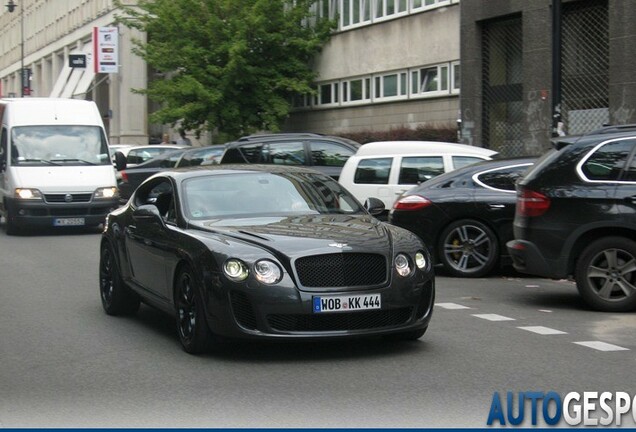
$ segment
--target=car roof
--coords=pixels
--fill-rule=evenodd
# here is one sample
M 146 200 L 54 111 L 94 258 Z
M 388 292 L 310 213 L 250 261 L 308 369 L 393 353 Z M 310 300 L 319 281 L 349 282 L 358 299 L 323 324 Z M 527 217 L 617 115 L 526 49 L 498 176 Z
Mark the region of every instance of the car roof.
M 356 156 L 369 156 L 392 155 L 414 154 L 427 153 L 456 153 L 470 155 L 486 156 L 491 157 L 497 154 L 497 152 L 489 149 L 462 144 L 432 141 L 381 141 L 377 142 L 373 142 L 362 145 L 357 151 Z
M 315 170 L 298 166 L 263 165 L 261 164 L 227 164 L 225 165 L 203 165 L 172 169 L 165 170 L 160 173 L 156 174 L 156 176 L 164 175 L 173 177 L 180 181 L 188 178 L 205 176 L 210 175 L 220 175 L 234 173 L 244 173 L 244 174 L 256 172 L 271 173 L 311 173 L 326 176 Z
M 551 139 L 552 144 L 555 149 L 559 150 L 568 145 L 579 143 L 588 143 L 592 141 L 597 142 L 604 141 L 627 136 L 636 136 L 636 124 L 625 124 L 623 125 L 607 125 L 599 129 L 594 130 L 583 135 L 571 135 L 560 137 L 556 137 Z
M 235 141 L 225 144 L 230 148 L 238 147 L 252 142 L 264 142 L 282 140 L 296 140 L 306 138 L 316 138 L 330 140 L 342 143 L 357 148 L 361 147 L 361 144 L 348 138 L 306 132 L 308 133 L 283 133 L 261 134 L 255 134 L 242 137 Z

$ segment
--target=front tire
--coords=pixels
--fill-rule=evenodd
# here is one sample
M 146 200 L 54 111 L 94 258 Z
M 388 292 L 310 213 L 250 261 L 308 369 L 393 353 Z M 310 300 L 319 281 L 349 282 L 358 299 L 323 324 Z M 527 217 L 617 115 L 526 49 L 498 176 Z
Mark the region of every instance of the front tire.
M 201 295 L 194 278 L 192 271 L 186 267 L 180 272 L 176 282 L 175 293 L 176 323 L 179 338 L 184 350 L 191 354 L 198 354 L 210 350 L 212 343 L 212 334 L 206 321 L 205 312 Z
M 492 230 L 487 226 L 479 221 L 466 219 L 454 222 L 445 228 L 441 234 L 438 249 L 438 256 L 440 261 L 451 275 L 458 277 L 482 277 L 489 273 L 494 267 L 498 260 L 499 250 L 498 239 Z
M 623 237 L 606 237 L 595 241 L 584 249 L 576 265 L 575 276 L 578 291 L 588 305 L 597 310 L 609 312 L 619 312 L 632 311 L 636 309 L 636 242 Z
M 126 286 L 121 277 L 118 266 L 112 246 L 108 243 L 104 243 L 101 248 L 99 271 L 100 295 L 103 308 L 108 315 L 127 315 L 134 314 L 139 309 L 140 303 L 139 297 Z

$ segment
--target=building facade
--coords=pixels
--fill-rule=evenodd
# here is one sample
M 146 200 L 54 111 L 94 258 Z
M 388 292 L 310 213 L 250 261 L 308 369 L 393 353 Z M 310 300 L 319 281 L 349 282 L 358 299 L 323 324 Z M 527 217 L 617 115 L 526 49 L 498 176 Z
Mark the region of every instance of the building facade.
M 636 15 L 636 0 L 463 0 L 461 10 L 461 58 L 462 80 L 461 99 L 462 141 L 495 149 L 506 155 L 540 154 L 550 147 L 550 137 L 564 134 L 575 135 L 587 133 L 606 124 L 636 123 L 636 83 L 633 79 L 636 59 L 636 29 L 633 25 Z
M 460 0 L 319 0 L 316 4 L 316 15 L 338 18 L 338 28 L 315 62 L 317 96 L 297 98 L 294 110 L 285 126 L 285 131 L 307 131 L 332 134 L 367 131 L 384 131 L 395 128 L 438 127 L 456 127 L 459 111 Z M 4 5 L 0 11 L 0 94 L 4 97 L 21 95 L 21 65 L 30 72 L 30 96 L 69 97 L 94 100 L 102 113 L 112 143 L 148 143 L 149 139 L 168 131 L 166 126 L 148 124 L 148 115 L 154 107 L 145 96 L 133 93 L 131 89 L 145 89 L 150 77 L 145 62 L 131 52 L 133 39 L 144 40 L 145 36 L 116 22 L 117 11 L 112 0 L 13 0 L 17 7 L 10 13 Z M 90 57 L 86 69 L 72 68 L 69 62 L 74 53 L 92 55 L 93 27 L 117 26 L 119 42 L 119 63 L 117 73 L 94 73 Z
M 310 131 L 334 134 L 364 131 L 382 131 L 403 127 L 455 127 L 459 112 L 460 62 L 460 40 L 459 36 L 460 12 L 459 0 L 323 0 L 318 3 L 318 13 L 323 16 L 338 17 L 338 28 L 317 58 L 314 65 L 317 75 L 317 95 L 312 98 L 306 97 L 295 100 L 295 108 L 286 126 L 289 131 Z
M 148 123 L 148 105 L 145 96 L 132 93 L 131 88 L 146 88 L 148 76 L 145 62 L 131 52 L 133 38 L 144 40 L 144 35 L 115 23 L 116 10 L 112 0 L 15 0 L 15 9 L 11 13 L 3 4 L 0 15 L 0 93 L 3 97 L 18 96 L 22 95 L 20 70 L 22 64 L 30 73 L 30 82 L 26 91 L 30 96 L 45 97 L 62 97 L 94 100 L 99 108 L 112 143 L 147 144 L 149 140 Z M 93 27 L 118 26 L 119 62 L 117 73 L 95 74 L 92 63 Z M 85 68 L 72 68 L 68 60 L 72 54 L 86 54 L 89 59 Z

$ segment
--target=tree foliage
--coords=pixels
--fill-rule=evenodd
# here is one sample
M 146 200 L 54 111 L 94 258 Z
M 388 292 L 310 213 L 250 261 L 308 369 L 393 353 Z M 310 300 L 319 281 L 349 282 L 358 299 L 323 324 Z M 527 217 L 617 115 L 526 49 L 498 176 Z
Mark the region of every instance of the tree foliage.
M 150 116 L 152 122 L 173 124 L 181 120 L 183 128 L 190 130 L 217 129 L 223 133 L 235 136 L 259 130 L 278 131 L 282 122 L 288 116 L 292 95 L 313 93 L 311 85 L 315 77 L 310 62 L 328 39 L 335 22 L 327 20 L 316 20 L 311 8 L 312 0 L 140 0 L 135 7 L 117 4 L 126 14 L 118 18 L 119 22 L 147 33 L 147 42 L 135 41 L 135 53 L 141 56 L 153 70 L 165 77 L 151 81 L 146 89 L 135 89 L 161 104 L 161 108 Z

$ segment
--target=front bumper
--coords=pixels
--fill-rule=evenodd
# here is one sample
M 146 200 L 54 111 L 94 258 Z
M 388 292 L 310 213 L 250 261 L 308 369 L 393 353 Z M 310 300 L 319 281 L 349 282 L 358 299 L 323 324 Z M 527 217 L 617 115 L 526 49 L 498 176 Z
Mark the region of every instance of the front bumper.
M 428 278 L 414 278 L 410 282 L 400 281 L 390 286 L 378 289 L 318 292 L 307 292 L 298 290 L 295 286 L 282 286 L 253 289 L 248 287 L 234 286 L 225 293 L 223 302 L 219 302 L 211 296 L 208 301 L 208 323 L 215 334 L 226 337 L 248 339 L 296 339 L 358 337 L 389 334 L 427 328 L 432 315 L 435 293 L 434 277 L 430 272 Z M 313 313 L 313 297 L 342 296 L 380 293 L 382 300 L 382 309 L 376 309 L 346 312 L 333 312 Z
M 55 220 L 84 218 L 84 226 L 95 226 L 104 223 L 106 215 L 119 206 L 117 198 L 96 201 L 77 203 L 48 203 L 42 200 L 34 201 L 10 198 L 6 200 L 7 210 L 4 212 L 11 215 L 11 221 L 16 227 L 21 228 L 31 227 L 40 228 L 55 227 Z

